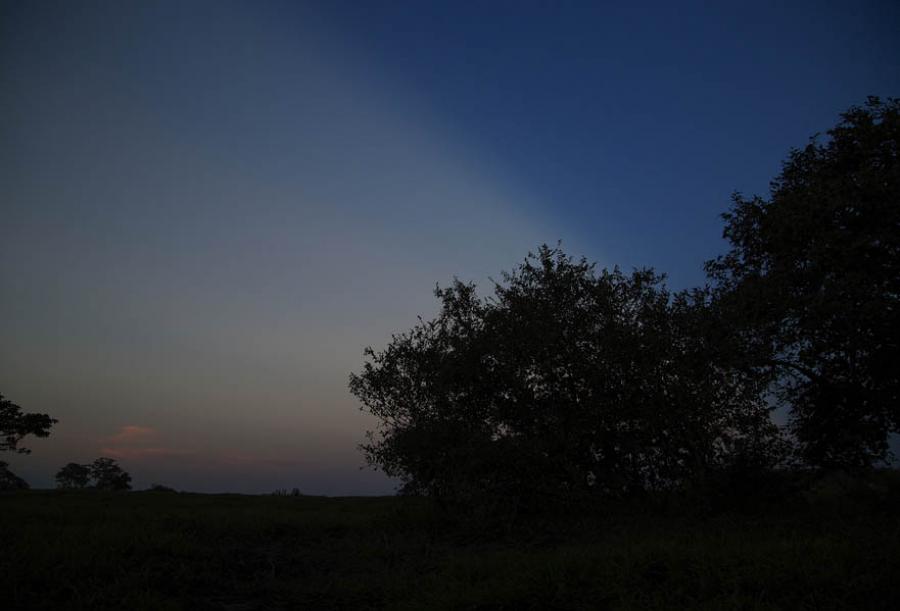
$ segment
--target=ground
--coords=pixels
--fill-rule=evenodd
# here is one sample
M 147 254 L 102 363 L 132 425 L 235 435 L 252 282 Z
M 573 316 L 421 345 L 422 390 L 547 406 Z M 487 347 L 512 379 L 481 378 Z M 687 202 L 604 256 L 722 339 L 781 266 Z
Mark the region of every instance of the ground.
M 423 499 L 210 495 L 163 492 L 27 491 L 0 494 L 0 588 L 6 609 L 189 609 L 193 610 L 310 609 L 804 609 L 893 609 L 900 598 L 900 526 L 896 498 L 852 499 L 824 488 L 814 500 L 743 511 L 602 510 L 578 517 L 490 525 L 446 515 Z

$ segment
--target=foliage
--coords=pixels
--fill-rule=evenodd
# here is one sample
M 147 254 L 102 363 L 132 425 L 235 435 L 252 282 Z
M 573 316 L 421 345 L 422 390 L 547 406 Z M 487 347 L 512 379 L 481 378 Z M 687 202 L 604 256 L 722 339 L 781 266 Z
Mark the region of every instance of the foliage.
M 90 476 L 93 481 L 93 487 L 100 490 L 107 490 L 111 491 L 124 490 L 130 490 L 131 476 L 121 468 L 114 459 L 103 457 L 97 459 L 89 466 Z
M 0 461 L 0 491 L 17 490 L 29 489 L 29 486 L 27 482 L 13 473 L 8 468 L 8 463 Z
M 62 467 L 55 477 L 57 483 L 57 487 L 65 489 L 71 489 L 84 488 L 88 486 L 90 480 L 91 474 L 90 466 L 70 462 L 66 466 Z
M 769 200 L 735 194 L 724 232 L 732 247 L 727 254 L 707 263 L 707 270 L 716 287 L 717 302 L 732 333 L 728 341 L 740 348 L 731 352 L 742 357 L 742 367 L 773 384 L 775 398 L 792 410 L 791 427 L 800 443 L 803 459 L 816 466 L 852 468 L 865 467 L 888 456 L 887 433 L 900 430 L 900 269 L 900 101 L 870 98 L 864 107 L 851 107 L 823 144 L 814 138 L 805 148 L 792 151 L 772 186 Z
M 0 393 L 0 451 L 10 451 L 20 453 L 30 453 L 29 449 L 21 447 L 17 444 L 25 437 L 31 435 L 38 437 L 48 437 L 52 425 L 57 422 L 46 414 L 30 413 L 23 413 L 21 407 L 5 399 Z
M 703 482 L 709 474 L 754 451 L 770 461 L 777 436 L 754 378 L 716 362 L 715 329 L 707 323 L 712 305 L 704 290 L 671 295 L 653 270 L 639 270 L 627 276 L 617 269 L 596 272 L 594 264 L 570 259 L 561 250 L 545 246 L 496 284 L 492 299 L 479 299 L 473 285 L 459 282 L 435 292 L 443 307 L 435 320 L 421 322 L 407 333 L 395 335 L 384 351 L 368 350 L 363 372 L 351 376 L 350 389 L 383 425 L 364 447 L 368 461 L 404 482 L 404 491 L 482 504 L 492 497 L 505 504 L 568 501 L 595 495 L 618 496 Z

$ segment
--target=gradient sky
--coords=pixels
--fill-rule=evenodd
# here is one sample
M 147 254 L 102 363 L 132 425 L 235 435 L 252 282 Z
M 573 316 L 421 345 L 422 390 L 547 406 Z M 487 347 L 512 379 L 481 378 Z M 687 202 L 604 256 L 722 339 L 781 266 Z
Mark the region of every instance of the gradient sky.
M 838 113 L 869 95 L 900 95 L 900 5 L 894 2 L 586 3 L 470 2 L 50 2 L 20 0 L 0 4 L 0 392 L 29 411 L 48 412 L 60 420 L 49 440 L 31 440 L 32 456 L 0 456 L 35 487 L 48 487 L 58 466 L 106 455 L 118 458 L 140 488 L 154 482 L 196 491 L 265 492 L 294 485 L 311 494 L 372 494 L 392 491 L 394 483 L 362 466 L 356 446 L 372 423 L 346 389 L 348 373 L 360 367 L 365 345 L 383 346 L 390 336 L 436 311 L 431 289 L 455 276 L 484 283 L 545 241 L 608 265 L 657 267 L 677 289 L 703 282 L 702 263 L 722 251 L 720 218 L 733 190 L 763 194 L 788 150 L 836 123 Z

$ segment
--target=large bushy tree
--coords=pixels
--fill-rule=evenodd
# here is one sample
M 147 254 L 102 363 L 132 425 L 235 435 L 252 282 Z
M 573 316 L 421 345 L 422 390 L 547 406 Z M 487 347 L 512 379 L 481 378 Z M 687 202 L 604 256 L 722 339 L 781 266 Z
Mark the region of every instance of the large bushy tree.
M 887 457 L 887 435 L 900 427 L 900 259 L 900 101 L 870 98 L 865 106 L 851 108 L 824 141 L 814 138 L 805 148 L 791 151 L 779 176 L 773 181 L 769 198 L 734 196 L 723 236 L 731 243 L 730 252 L 706 265 L 716 289 L 718 303 L 733 332 L 723 340 L 738 346 L 744 367 L 774 382 L 775 396 L 791 409 L 791 424 L 803 456 L 811 464 L 825 467 L 862 468 Z
M 442 306 L 435 320 L 421 322 L 408 332 L 396 335 L 383 351 L 368 350 L 363 372 L 351 376 L 350 389 L 382 424 L 364 447 L 368 462 L 403 480 L 406 491 L 460 499 L 487 497 L 560 500 L 594 494 L 619 495 L 696 483 L 738 461 L 770 461 L 776 433 L 756 379 L 741 369 L 721 366 L 710 344 L 718 335 L 709 323 L 712 304 L 704 291 L 671 295 L 652 269 L 625 274 L 616 269 L 597 271 L 593 265 L 545 246 L 497 283 L 492 298 L 479 298 L 473 285 L 458 282 L 436 292 Z

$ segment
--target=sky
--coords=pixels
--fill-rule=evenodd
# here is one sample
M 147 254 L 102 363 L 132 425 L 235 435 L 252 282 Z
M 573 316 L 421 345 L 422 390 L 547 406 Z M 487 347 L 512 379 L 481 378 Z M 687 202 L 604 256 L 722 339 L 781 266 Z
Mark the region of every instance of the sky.
M 483 286 L 546 242 L 605 266 L 656 267 L 676 289 L 703 283 L 702 263 L 724 251 L 721 218 L 732 192 L 765 194 L 788 151 L 835 124 L 840 112 L 872 95 L 900 96 L 900 5 L 893 2 L 551 2 L 17 1 L 0 2 L 0 393 L 29 411 L 49 413 L 59 420 L 49 439 L 28 440 L 32 455 L 1 457 L 34 487 L 50 487 L 60 465 L 107 456 L 118 459 L 140 489 L 154 482 L 191 491 L 260 493 L 293 486 L 308 494 L 355 495 L 390 493 L 396 484 L 365 466 L 357 446 L 374 423 L 347 390 L 348 374 L 361 368 L 365 346 L 379 347 L 437 309 L 432 289 L 457 277 Z

